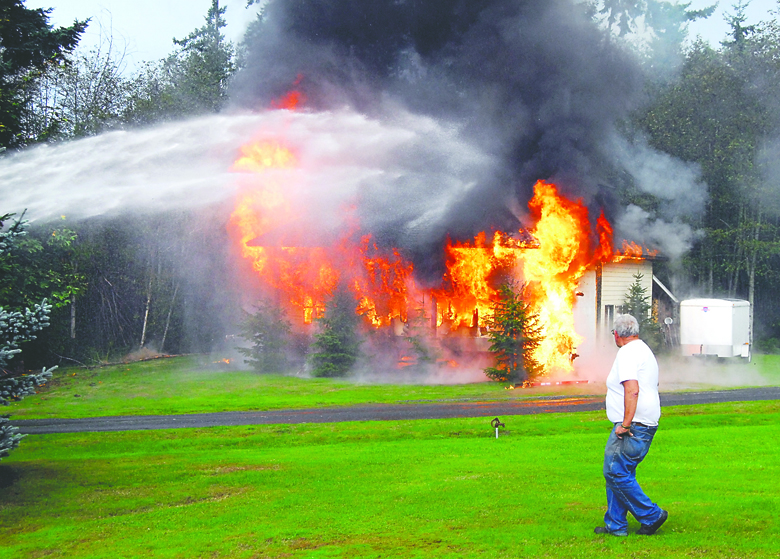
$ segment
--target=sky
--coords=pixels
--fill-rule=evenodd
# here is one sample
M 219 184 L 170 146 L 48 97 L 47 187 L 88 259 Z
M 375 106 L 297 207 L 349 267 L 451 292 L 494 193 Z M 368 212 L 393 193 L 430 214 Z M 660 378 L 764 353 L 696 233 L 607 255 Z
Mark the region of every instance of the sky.
M 689 25 L 689 36 L 694 37 L 700 35 L 713 46 L 718 46 L 719 42 L 723 40 L 728 31 L 728 26 L 724 19 L 725 14 L 735 14 L 734 6 L 738 0 L 690 0 L 691 4 L 690 9 L 697 10 L 708 7 L 716 3 L 718 4 L 715 14 L 708 19 L 694 22 Z M 746 11 L 749 25 L 768 18 L 769 11 L 778 9 L 778 0 L 751 0 Z
M 125 61 L 129 70 L 146 61 L 154 61 L 163 58 L 173 50 L 173 38 L 181 39 L 205 24 L 205 17 L 212 0 L 25 0 L 26 8 L 53 8 L 49 22 L 56 26 L 70 25 L 75 19 L 83 20 L 91 17 L 91 22 L 80 43 L 80 48 L 93 49 L 108 37 L 113 37 L 113 48 L 118 52 L 125 51 Z M 221 0 L 220 5 L 227 8 L 225 16 L 228 24 L 224 31 L 228 39 L 238 43 L 247 25 L 257 14 L 257 5 L 246 8 L 247 0 Z
M 81 42 L 81 47 L 90 50 L 98 46 L 105 37 L 114 37 L 113 48 L 118 52 L 125 51 L 125 63 L 130 71 L 145 61 L 159 60 L 171 52 L 173 47 L 172 38 L 181 39 L 204 24 L 204 18 L 212 0 L 88 0 L 26 0 L 25 6 L 29 8 L 53 8 L 50 21 L 56 26 L 69 25 L 76 19 L 93 19 Z M 724 13 L 733 13 L 736 0 L 721 0 L 715 14 L 707 20 L 694 22 L 689 27 L 689 36 L 694 37 L 700 35 L 713 46 L 717 46 L 727 33 L 727 26 L 724 20 Z M 246 7 L 246 0 L 222 0 L 221 5 L 227 8 L 226 17 L 228 25 L 225 30 L 227 38 L 235 42 L 240 39 L 248 23 L 255 17 L 257 6 Z M 752 0 L 747 8 L 748 24 L 767 18 L 768 11 L 777 7 L 777 0 Z M 691 9 L 699 9 L 712 5 L 716 0 L 691 0 Z

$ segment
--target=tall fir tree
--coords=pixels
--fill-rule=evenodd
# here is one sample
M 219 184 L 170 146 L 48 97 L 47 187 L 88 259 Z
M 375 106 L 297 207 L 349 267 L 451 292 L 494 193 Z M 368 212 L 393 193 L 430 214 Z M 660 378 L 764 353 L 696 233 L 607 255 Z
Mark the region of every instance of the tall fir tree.
M 205 18 L 205 25 L 190 33 L 186 38 L 172 40 L 178 48 L 174 53 L 158 64 L 147 64 L 130 86 L 131 92 L 124 117 L 128 123 L 145 124 L 171 119 L 218 112 L 228 101 L 227 91 L 229 82 L 235 70 L 235 50 L 233 44 L 226 40 L 222 31 L 227 24 L 224 15 L 227 8 L 219 6 L 219 0 L 213 0 Z

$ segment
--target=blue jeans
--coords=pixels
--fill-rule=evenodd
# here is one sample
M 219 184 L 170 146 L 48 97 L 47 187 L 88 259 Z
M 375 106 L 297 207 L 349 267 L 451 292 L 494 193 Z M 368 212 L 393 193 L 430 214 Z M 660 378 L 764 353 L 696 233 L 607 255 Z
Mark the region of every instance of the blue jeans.
M 642 525 L 650 525 L 659 519 L 662 509 L 647 497 L 636 480 L 636 468 L 647 455 L 657 428 L 633 424 L 630 430 L 634 437 L 624 434 L 618 439 L 614 427 L 606 444 L 603 472 L 606 481 L 607 509 L 604 519 L 607 530 L 618 535 L 627 534 L 627 513 L 630 512 Z

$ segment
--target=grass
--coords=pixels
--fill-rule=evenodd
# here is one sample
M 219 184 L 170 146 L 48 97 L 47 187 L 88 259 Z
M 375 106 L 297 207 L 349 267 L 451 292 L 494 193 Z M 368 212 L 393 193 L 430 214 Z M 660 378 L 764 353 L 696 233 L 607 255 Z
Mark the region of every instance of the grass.
M 6 559 L 43 557 L 114 558 L 266 557 L 270 558 L 479 557 L 670 557 L 759 558 L 780 557 L 777 486 L 780 475 L 780 401 L 667 408 L 648 460 L 640 467 L 640 479 L 649 495 L 670 512 L 670 519 L 656 536 L 616 538 L 593 535 L 605 509 L 601 459 L 609 427 L 601 412 L 505 417 L 506 430 L 497 441 L 487 419 L 316 424 L 31 436 L 0 465 L 0 556 Z
M 175 414 L 227 411 L 290 409 L 366 404 L 392 404 L 448 400 L 500 400 L 529 395 L 524 391 L 509 391 L 496 382 L 445 385 L 371 384 L 348 380 L 300 378 L 291 376 L 257 374 L 251 371 L 228 369 L 218 363 L 204 362 L 202 357 L 178 357 L 96 369 L 67 369 L 55 372 L 54 382 L 38 394 L 13 404 L 9 409 L 15 419 L 50 417 L 70 418 L 121 415 Z M 551 393 L 550 388 L 532 393 Z
M 198 357 L 178 357 L 96 369 L 65 369 L 56 371 L 53 383 L 38 394 L 13 404 L 8 410 L 15 419 L 59 417 L 65 418 L 125 415 L 180 414 L 226 411 L 241 411 L 309 408 L 365 404 L 395 404 L 434 401 L 489 401 L 537 397 L 552 394 L 603 394 L 603 386 L 599 384 L 551 387 L 509 391 L 494 382 L 446 385 L 400 384 L 370 384 L 349 380 L 313 379 L 276 375 L 261 375 L 248 371 L 236 371 Z M 689 359 L 684 367 L 677 361 L 662 363 L 662 369 L 685 381 L 669 386 L 673 389 L 688 388 L 703 389 L 721 383 L 731 386 L 772 383 L 780 385 L 780 355 L 758 355 L 751 365 L 733 365 L 709 361 L 692 364 Z

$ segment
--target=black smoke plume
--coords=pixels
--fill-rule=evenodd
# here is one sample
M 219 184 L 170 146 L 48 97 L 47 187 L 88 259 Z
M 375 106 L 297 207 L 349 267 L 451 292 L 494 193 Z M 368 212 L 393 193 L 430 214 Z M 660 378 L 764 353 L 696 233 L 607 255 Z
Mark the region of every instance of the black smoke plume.
M 377 235 L 389 242 L 411 245 L 439 244 L 446 235 L 465 238 L 492 227 L 509 228 L 518 223 L 508 208 L 513 202 L 523 208 L 537 179 L 557 180 L 562 188 L 596 206 L 609 202 L 609 191 L 600 193 L 613 170 L 604 154 L 605 141 L 614 134 L 615 124 L 626 117 L 639 100 L 643 73 L 632 56 L 617 46 L 590 18 L 582 4 L 567 0 L 359 0 L 273 0 L 265 10 L 264 22 L 250 34 L 245 66 L 236 80 L 237 97 L 244 106 L 265 106 L 294 88 L 303 93 L 311 110 L 332 110 L 347 106 L 376 118 L 392 119 L 394 109 L 400 106 L 411 112 L 451 123 L 461 136 L 495 158 L 495 162 L 474 187 L 449 206 L 445 216 L 413 238 L 397 238 L 414 214 L 384 221 Z M 366 200 L 362 210 L 367 217 L 383 211 Z M 437 184 L 420 184 L 417 196 L 425 197 L 426 190 L 437 190 Z

